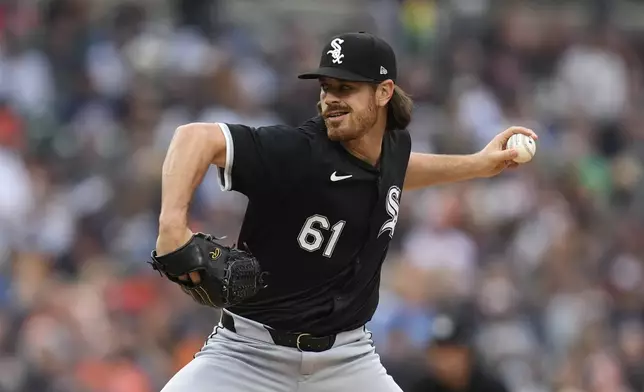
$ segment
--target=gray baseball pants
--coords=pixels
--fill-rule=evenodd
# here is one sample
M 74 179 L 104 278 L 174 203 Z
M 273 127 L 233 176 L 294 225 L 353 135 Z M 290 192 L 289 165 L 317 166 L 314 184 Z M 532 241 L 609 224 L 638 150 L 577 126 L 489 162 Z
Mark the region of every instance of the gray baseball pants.
M 263 325 L 233 314 L 236 332 L 225 329 L 219 324 L 202 349 L 191 362 L 174 375 L 161 392 L 341 392 L 402 392 L 391 377 L 387 374 L 373 345 L 370 332 L 363 328 L 341 333 L 337 336 L 333 347 L 323 352 L 303 352 L 295 348 L 284 347 L 274 344 L 270 335 Z

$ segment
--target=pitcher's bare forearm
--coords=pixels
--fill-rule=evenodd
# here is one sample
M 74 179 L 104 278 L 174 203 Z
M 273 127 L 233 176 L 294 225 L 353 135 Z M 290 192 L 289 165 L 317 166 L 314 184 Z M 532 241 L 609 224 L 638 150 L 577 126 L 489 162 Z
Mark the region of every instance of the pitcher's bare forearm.
M 439 155 L 431 154 L 411 153 L 410 157 L 404 185 L 405 190 L 410 190 L 422 188 L 430 186 L 468 180 L 477 178 L 480 170 L 480 164 L 479 159 L 475 154 L 471 155 Z
M 500 133 L 483 149 L 475 154 L 463 155 L 438 155 L 434 154 L 410 153 L 404 186 L 405 190 L 422 188 L 437 185 L 469 180 L 477 178 L 488 178 L 499 174 L 507 167 L 516 167 L 517 163 L 511 163 L 518 153 L 515 148 L 506 148 L 508 140 L 515 134 L 523 134 L 535 140 L 539 139 L 535 132 L 527 128 L 517 126 L 513 126 Z
M 210 165 L 214 164 L 221 167 L 225 166 L 226 156 L 226 145 L 224 136 L 218 124 L 194 123 L 178 127 L 169 146 L 162 170 L 162 198 L 160 220 L 161 228 L 168 226 L 187 226 L 187 212 L 195 191 L 202 181 Z

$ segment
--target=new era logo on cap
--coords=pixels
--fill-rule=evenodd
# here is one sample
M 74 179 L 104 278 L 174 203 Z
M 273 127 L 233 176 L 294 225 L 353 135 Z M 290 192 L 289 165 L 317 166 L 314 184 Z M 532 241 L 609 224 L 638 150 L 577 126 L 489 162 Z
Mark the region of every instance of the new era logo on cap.
M 364 32 L 342 34 L 332 38 L 323 49 L 318 69 L 312 72 L 299 75 L 299 79 L 317 79 L 321 77 L 328 77 L 351 81 L 374 82 L 381 82 L 388 79 L 396 81 L 397 73 L 396 59 L 395 54 L 390 45 L 380 38 Z

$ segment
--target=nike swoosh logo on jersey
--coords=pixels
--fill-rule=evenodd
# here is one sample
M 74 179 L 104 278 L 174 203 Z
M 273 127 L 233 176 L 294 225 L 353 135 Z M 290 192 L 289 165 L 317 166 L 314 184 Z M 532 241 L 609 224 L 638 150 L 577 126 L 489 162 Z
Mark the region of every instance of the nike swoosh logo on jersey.
M 352 175 L 348 175 L 340 176 L 337 175 L 337 172 L 333 172 L 330 177 L 331 181 L 335 182 L 347 179 L 352 177 Z

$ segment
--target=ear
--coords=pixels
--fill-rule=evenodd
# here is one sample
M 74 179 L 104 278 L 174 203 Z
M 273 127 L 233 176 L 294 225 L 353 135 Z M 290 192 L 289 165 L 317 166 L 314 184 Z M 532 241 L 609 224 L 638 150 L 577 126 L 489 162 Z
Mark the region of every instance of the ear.
M 375 97 L 376 95 L 376 101 L 379 107 L 383 107 L 387 105 L 391 99 L 393 95 L 395 86 L 392 80 L 387 80 L 380 83 L 376 88 Z

